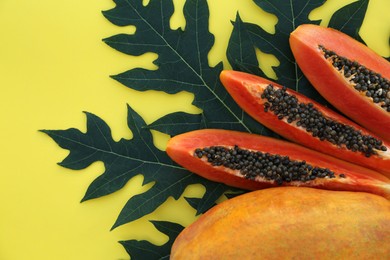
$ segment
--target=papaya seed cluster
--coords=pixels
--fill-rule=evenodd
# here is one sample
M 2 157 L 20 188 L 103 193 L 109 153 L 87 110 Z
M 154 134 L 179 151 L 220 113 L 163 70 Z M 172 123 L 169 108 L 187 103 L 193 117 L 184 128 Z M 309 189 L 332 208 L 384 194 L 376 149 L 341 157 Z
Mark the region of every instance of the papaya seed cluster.
M 279 185 L 288 182 L 296 181 L 305 182 L 313 180 L 317 178 L 335 178 L 336 176 L 334 172 L 327 168 L 323 168 L 311 165 L 305 161 L 291 160 L 288 156 L 284 156 L 257 151 L 253 151 L 241 148 L 236 145 L 232 148 L 221 146 L 214 146 L 202 148 L 197 148 L 194 153 L 194 156 L 198 158 L 207 158 L 207 162 L 214 166 L 222 166 L 233 170 L 237 170 L 247 179 L 254 180 L 259 177 L 274 181 Z M 345 174 L 339 174 L 339 178 L 346 178 Z
M 299 126 L 303 128 L 313 136 L 323 141 L 328 141 L 335 145 L 344 147 L 354 152 L 360 152 L 367 157 L 377 154 L 377 151 L 386 151 L 387 147 L 382 144 L 384 142 L 370 135 L 366 135 L 351 126 L 338 122 L 324 116 L 323 113 L 316 108 L 313 103 L 301 103 L 295 95 L 287 93 L 287 87 L 277 88 L 271 85 L 267 85 L 260 97 L 267 100 L 264 104 L 264 111 L 267 112 L 271 111 L 281 120 L 285 118 L 289 124 L 290 123 L 295 122 L 297 126 Z
M 352 61 L 344 57 L 338 55 L 333 51 L 328 50 L 322 46 L 318 46 L 322 51 L 325 58 L 332 63 L 333 67 L 343 74 L 346 79 L 353 85 L 356 90 L 363 93 L 368 97 L 375 103 L 379 104 L 385 111 L 390 112 L 390 80 L 383 77 L 379 74 L 369 69 L 355 61 Z

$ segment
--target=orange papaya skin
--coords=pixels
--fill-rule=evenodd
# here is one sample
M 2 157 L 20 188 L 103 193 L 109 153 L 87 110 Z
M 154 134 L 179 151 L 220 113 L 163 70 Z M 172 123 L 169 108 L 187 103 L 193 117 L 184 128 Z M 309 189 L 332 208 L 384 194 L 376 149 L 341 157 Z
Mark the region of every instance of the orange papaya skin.
M 361 167 L 315 151 L 293 143 L 259 135 L 227 130 L 211 129 L 203 129 L 190 132 L 175 136 L 169 140 L 166 150 L 167 154 L 177 163 L 190 171 L 210 180 L 224 183 L 230 186 L 250 190 L 255 190 L 278 186 L 277 182 L 260 177 L 258 177 L 254 180 L 247 179 L 240 174 L 239 170 L 234 170 L 221 166 L 213 166 L 204 158 L 201 159 L 194 155 L 196 149 L 214 146 L 234 147 L 236 145 L 242 149 L 280 155 L 287 156 L 292 160 L 305 161 L 310 165 L 329 169 L 334 172 L 337 177 L 340 174 L 345 174 L 345 178 L 338 177 L 332 178 L 318 178 L 304 182 L 299 181 L 283 182 L 282 186 L 295 186 L 310 187 L 331 190 L 337 190 L 360 191 L 368 192 L 383 196 L 390 199 L 390 179 L 381 174 L 366 168 Z
M 329 101 L 332 105 L 353 120 L 388 141 L 390 141 L 390 113 L 386 111 L 376 104 L 369 98 L 354 89 L 353 85 L 326 60 L 318 47 L 320 45 L 350 60 L 355 61 L 371 70 L 381 74 L 386 79 L 390 80 L 390 63 L 363 44 L 344 34 L 336 30 L 315 25 L 311 25 L 306 24 L 298 27 L 290 36 L 290 46 L 297 63 L 307 78 L 323 97 Z
M 264 112 L 264 105 L 266 101 L 260 97 L 266 87 L 271 84 L 276 88 L 282 88 L 282 86 L 271 81 L 251 74 L 236 71 L 226 70 L 221 73 L 220 78 L 223 84 L 229 93 L 241 108 L 256 120 L 273 131 L 289 140 L 318 151 L 358 165 L 369 168 L 381 173 L 390 178 L 390 143 L 383 140 L 383 145 L 387 147 L 387 151 L 379 151 L 375 154 L 367 158 L 363 153 L 350 151 L 344 146 L 335 145 L 328 141 L 322 141 L 318 138 L 313 136 L 302 127 L 296 125 L 296 123 L 288 123 L 286 119 L 279 120 L 275 114 L 271 112 Z M 340 123 L 351 126 L 365 134 L 380 138 L 347 118 L 297 92 L 287 88 L 286 93 L 297 96 L 298 101 L 306 104 L 311 103 L 328 118 Z
M 182 231 L 176 239 L 172 247 L 170 256 L 172 260 L 211 259 L 267 259 L 272 260 L 293 259 L 387 259 L 390 255 L 390 202 L 381 197 L 369 193 L 328 191 L 308 188 L 282 187 L 251 192 L 223 202 L 211 209 Z

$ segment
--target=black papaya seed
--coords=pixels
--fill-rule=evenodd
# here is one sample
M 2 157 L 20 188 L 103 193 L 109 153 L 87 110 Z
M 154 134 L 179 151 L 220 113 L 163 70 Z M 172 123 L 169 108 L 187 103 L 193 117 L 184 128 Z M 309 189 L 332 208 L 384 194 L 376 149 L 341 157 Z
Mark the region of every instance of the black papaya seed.
M 354 152 L 359 152 L 369 157 L 378 153 L 378 151 L 385 151 L 387 150 L 382 141 L 370 135 L 365 134 L 351 126 L 338 122 L 326 117 L 323 113 L 316 108 L 313 103 L 307 103 L 307 104 L 300 102 L 296 96 L 286 92 L 287 88 L 275 88 L 271 85 L 268 85 L 265 89 L 262 95 L 262 99 L 266 99 L 264 112 L 272 111 L 281 120 L 285 118 L 288 123 L 294 123 L 298 126 L 304 128 L 307 132 L 311 133 L 313 137 L 317 138 L 322 141 L 327 141 L 339 146 L 342 146 Z
M 355 61 L 352 61 L 344 57 L 338 55 L 333 51 L 331 51 L 320 45 L 319 48 L 323 53 L 324 57 L 330 62 L 332 63 L 333 67 L 343 74 L 346 79 L 354 86 L 355 90 L 362 92 L 366 96 L 372 99 L 373 102 L 379 104 L 385 111 L 390 112 L 390 80 L 383 77 L 379 74 L 369 69 Z
M 257 151 L 252 151 L 241 148 L 237 146 L 230 148 L 222 146 L 211 146 L 213 147 L 197 148 L 194 152 L 194 156 L 198 158 L 207 157 L 207 162 L 214 166 L 220 166 L 239 171 L 241 175 L 248 179 L 254 180 L 259 177 L 274 181 L 280 185 L 286 182 L 297 181 L 304 182 L 316 179 L 317 178 L 335 178 L 336 176 L 334 172 L 327 168 L 323 168 L 311 165 L 305 161 L 293 160 L 287 156 L 283 156 L 276 154 L 265 153 Z M 346 178 L 345 174 L 339 174 L 339 178 Z

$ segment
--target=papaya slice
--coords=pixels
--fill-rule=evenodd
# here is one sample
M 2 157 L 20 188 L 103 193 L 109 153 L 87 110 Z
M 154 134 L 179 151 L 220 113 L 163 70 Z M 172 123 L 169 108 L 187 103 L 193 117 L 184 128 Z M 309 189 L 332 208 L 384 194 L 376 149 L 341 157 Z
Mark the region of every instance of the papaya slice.
M 297 63 L 307 78 L 323 97 L 328 100 L 331 104 L 354 121 L 363 126 L 372 132 L 390 142 L 390 63 L 363 44 L 344 34 L 336 30 L 315 25 L 304 24 L 298 27 L 290 36 L 290 46 Z
M 390 254 L 390 202 L 382 197 L 367 193 L 353 192 L 338 192 L 306 188 L 280 187 L 250 192 L 222 202 L 211 209 L 182 231 L 173 243 L 170 256 L 172 260 L 213 259 L 266 259 L 270 260 L 289 259 L 388 259 Z
M 332 190 L 365 191 L 380 195 L 390 199 L 390 179 L 379 173 L 306 148 L 293 143 L 264 136 L 228 130 L 206 129 L 189 132 L 175 136 L 168 141 L 166 152 L 175 162 L 192 172 L 212 181 L 221 182 L 231 186 L 249 190 L 254 190 L 278 186 L 298 186 L 311 187 Z
M 379 172 L 390 178 L 390 144 L 347 118 L 297 92 L 260 77 L 242 72 L 225 70 L 221 73 L 220 78 L 223 84 L 229 93 L 242 109 L 259 122 L 285 138 L 312 149 Z

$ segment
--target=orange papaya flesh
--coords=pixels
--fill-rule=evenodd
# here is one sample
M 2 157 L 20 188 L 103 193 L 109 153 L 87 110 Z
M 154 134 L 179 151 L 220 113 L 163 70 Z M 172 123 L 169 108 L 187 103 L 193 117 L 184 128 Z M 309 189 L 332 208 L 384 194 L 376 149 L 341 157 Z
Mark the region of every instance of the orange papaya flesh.
M 385 59 L 373 51 L 363 44 L 344 34 L 336 30 L 315 25 L 311 25 L 305 24 L 298 27 L 290 36 L 290 46 L 297 63 L 304 74 L 321 95 L 335 107 L 354 121 L 368 129 L 372 132 L 390 142 L 390 63 Z
M 323 153 L 372 169 L 390 177 L 390 143 L 370 132 L 347 118 L 295 91 L 286 88 L 269 80 L 253 75 L 236 71 L 225 70 L 221 73 L 220 78 L 224 86 L 239 106 L 257 121 L 287 139 Z
M 211 259 L 267 259 L 271 260 L 288 259 L 388 259 L 390 252 L 390 202 L 382 197 L 367 193 L 354 192 L 330 191 L 308 188 L 280 187 L 250 192 L 222 202 L 211 209 L 182 231 L 176 239 L 172 247 L 170 256 L 172 260 Z
M 293 143 L 264 136 L 227 130 L 205 129 L 190 132 L 175 136 L 169 140 L 166 150 L 167 154 L 177 163 L 190 171 L 210 180 L 224 183 L 230 186 L 250 190 L 255 190 L 280 186 L 298 186 L 334 190 L 364 191 L 380 195 L 390 199 L 390 179 L 381 174 L 366 168 L 340 160 Z

